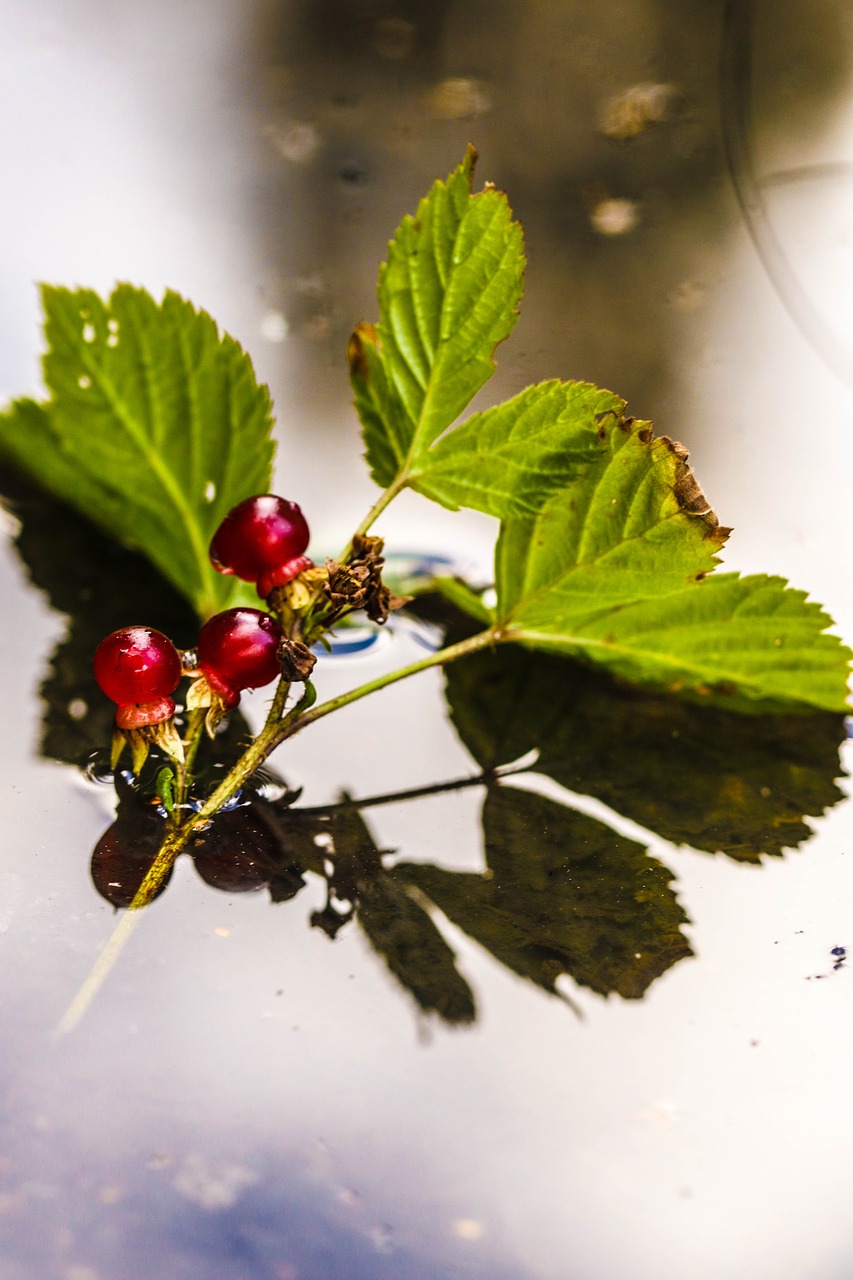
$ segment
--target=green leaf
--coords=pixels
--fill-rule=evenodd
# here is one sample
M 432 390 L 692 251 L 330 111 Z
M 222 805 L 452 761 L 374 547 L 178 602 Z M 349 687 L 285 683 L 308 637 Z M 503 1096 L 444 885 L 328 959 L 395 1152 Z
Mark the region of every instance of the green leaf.
M 777 578 L 710 574 L 729 530 L 721 529 L 686 463 L 686 450 L 664 437 L 654 439 L 648 424 L 625 420 L 602 425 L 602 454 L 572 486 L 553 495 L 535 517 L 504 521 L 496 550 L 497 616 L 502 638 L 569 653 L 601 663 L 625 679 L 747 710 L 766 710 L 796 703 L 837 711 L 845 709 L 850 653 L 835 636 L 825 634 L 832 620 L 815 604 Z
M 713 706 L 702 706 L 617 683 L 604 671 L 595 671 L 557 655 L 525 651 L 519 646 L 504 646 L 448 666 L 446 690 L 453 723 L 481 769 L 489 771 L 537 751 L 538 757 L 530 767 L 578 794 L 592 796 L 670 842 L 751 862 L 800 846 L 813 835 L 807 819 L 819 817 L 844 797 L 835 780 L 842 772 L 838 751 L 845 737 L 844 717 L 820 711 L 797 715 L 742 715 Z
M 472 196 L 471 183 L 475 154 L 470 148 L 464 161 L 445 182 L 437 182 L 419 206 L 415 217 L 405 217 L 389 246 L 388 260 L 380 270 L 378 294 L 380 314 L 378 326 L 359 325 L 350 347 L 350 366 L 356 406 L 363 423 L 367 457 L 374 478 L 381 487 L 404 487 L 411 465 L 454 421 L 494 371 L 493 349 L 510 333 L 516 321 L 524 262 L 521 229 L 512 219 L 506 196 L 490 187 Z
M 48 349 L 42 365 L 50 399 L 43 405 L 19 400 L 0 421 L 0 449 L 43 487 L 71 504 L 125 544 L 142 550 L 204 617 L 232 599 L 239 585 L 213 571 L 206 556 L 210 538 L 227 511 L 244 497 L 269 489 L 272 454 L 270 401 L 266 389 L 257 385 L 249 358 L 232 338 L 220 334 L 212 318 L 170 291 L 159 305 L 143 290 L 120 284 L 106 303 L 91 291 L 43 287 Z
M 602 450 L 597 434 L 600 422 L 609 414 L 621 420 L 625 406 L 620 398 L 589 384 L 552 381 L 530 387 L 509 401 L 472 417 L 416 457 L 411 466 L 411 487 L 448 508 L 468 507 L 499 518 L 535 515 L 554 491 L 566 486 L 584 464 L 597 461 Z
M 635 842 L 622 837 L 595 820 L 535 794 L 507 787 L 496 787 L 488 792 L 483 815 L 487 871 L 483 874 L 453 872 L 429 865 L 399 863 L 390 874 L 419 889 L 452 921 L 508 968 L 551 994 L 556 992 L 556 979 L 565 972 L 579 984 L 601 994 L 616 993 L 627 999 L 639 999 L 658 976 L 693 952 L 680 930 L 687 919 L 671 888 L 672 873 Z

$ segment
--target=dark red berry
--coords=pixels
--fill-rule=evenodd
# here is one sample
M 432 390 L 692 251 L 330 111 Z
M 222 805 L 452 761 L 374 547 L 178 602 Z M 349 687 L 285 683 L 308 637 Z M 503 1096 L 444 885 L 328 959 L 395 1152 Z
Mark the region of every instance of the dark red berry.
M 114 631 L 99 644 L 94 657 L 94 673 L 98 684 L 105 694 L 118 704 L 117 719 L 127 709 L 125 718 L 135 719 L 135 723 L 121 726 L 128 728 L 163 721 L 175 711 L 171 696 L 181 679 L 181 661 L 175 646 L 163 633 L 145 626 L 131 626 Z
M 283 634 L 278 622 L 268 614 L 252 608 L 234 608 L 216 615 L 205 624 L 200 633 L 197 648 L 199 669 L 228 707 L 236 705 L 241 690 L 267 685 L 281 673 L 277 652 Z
M 261 598 L 266 598 L 275 586 L 284 585 L 312 563 L 304 556 L 310 537 L 307 523 L 298 505 L 274 495 L 260 495 L 243 501 L 232 509 L 221 523 L 210 544 L 210 558 L 215 568 L 222 573 L 235 575 L 248 582 L 255 582 Z

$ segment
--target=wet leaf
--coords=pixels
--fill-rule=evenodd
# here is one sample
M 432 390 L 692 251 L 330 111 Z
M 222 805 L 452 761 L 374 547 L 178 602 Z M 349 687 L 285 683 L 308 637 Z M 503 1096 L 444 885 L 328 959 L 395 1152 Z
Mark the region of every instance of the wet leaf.
M 143 290 L 120 284 L 106 303 L 92 291 L 43 287 L 48 349 L 42 364 L 50 398 L 42 404 L 21 399 L 0 420 L 0 450 L 39 484 L 86 515 L 123 544 L 141 550 L 204 618 L 230 601 L 240 586 L 212 570 L 206 554 L 210 538 L 226 512 L 242 498 L 268 489 L 272 456 L 270 403 L 266 389 L 257 385 L 249 358 L 232 338 L 220 334 L 211 317 L 170 291 L 159 305 Z
M 481 767 L 487 770 L 538 750 L 534 771 L 548 775 L 572 791 L 602 799 L 616 811 L 673 842 L 749 861 L 801 845 L 812 833 L 806 819 L 819 816 L 843 797 L 835 779 L 842 773 L 838 750 L 845 736 L 843 716 L 828 714 L 745 716 L 712 707 L 703 707 L 621 685 L 606 675 L 560 658 L 506 647 L 453 664 L 447 671 L 447 694 L 455 727 Z
M 512 971 L 550 993 L 556 993 L 556 980 L 562 973 L 603 996 L 612 992 L 630 1000 L 640 998 L 656 978 L 692 951 L 680 928 L 687 919 L 670 887 L 672 874 L 636 843 L 618 835 L 600 823 L 535 794 L 504 786 L 490 789 L 484 808 L 483 821 L 487 870 L 482 874 L 447 871 L 436 866 L 402 863 L 393 868 L 392 876 L 418 889 L 452 921 Z
M 45 592 L 53 608 L 68 616 L 68 630 L 51 655 L 48 671 L 40 689 L 44 704 L 40 750 L 45 757 L 72 764 L 82 764 L 95 751 L 106 750 L 112 737 L 115 706 L 96 685 L 92 665 L 94 650 L 107 633 L 140 620 L 169 635 L 181 648 L 196 644 L 197 622 L 193 611 L 171 585 L 141 556 L 123 548 L 68 507 L 6 473 L 1 486 L 5 503 L 21 523 L 13 542 L 33 585 Z

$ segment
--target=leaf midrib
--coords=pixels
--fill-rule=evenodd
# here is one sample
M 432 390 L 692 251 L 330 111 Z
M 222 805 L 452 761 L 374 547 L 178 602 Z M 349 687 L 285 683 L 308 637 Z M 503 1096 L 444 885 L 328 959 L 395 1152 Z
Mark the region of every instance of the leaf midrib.
M 741 672 L 732 671 L 722 666 L 713 677 L 709 677 L 708 665 L 701 666 L 679 654 L 669 654 L 635 645 L 630 645 L 589 637 L 510 628 L 505 631 L 501 627 L 496 638 L 505 642 L 533 643 L 539 648 L 563 648 L 569 644 L 581 650 L 598 649 L 635 659 L 639 657 L 649 660 L 664 671 L 676 664 L 680 671 L 686 671 L 697 677 L 702 683 L 707 683 L 710 678 L 716 681 L 730 680 L 736 687 L 736 693 L 743 693 L 753 689 L 760 699 L 768 697 L 767 681 L 759 682 Z M 777 696 L 790 700 L 790 695 L 779 689 Z M 803 645 L 803 651 L 813 653 L 813 645 Z M 806 699 L 807 705 L 825 705 Z M 756 652 L 765 652 L 767 647 L 763 647 Z
M 128 413 L 112 381 L 100 363 L 95 360 L 86 345 L 79 343 L 79 335 L 66 319 L 63 311 L 54 317 L 74 349 L 78 350 L 84 367 L 103 391 L 113 412 L 135 444 L 171 499 L 187 534 L 198 573 L 199 585 L 203 589 L 208 564 L 207 549 L 200 541 L 200 531 L 173 472 L 165 466 L 164 461 Z M 156 416 L 150 386 L 150 375 L 145 348 L 135 321 L 126 314 L 123 318 L 131 326 L 140 352 L 140 360 L 147 399 L 153 420 Z

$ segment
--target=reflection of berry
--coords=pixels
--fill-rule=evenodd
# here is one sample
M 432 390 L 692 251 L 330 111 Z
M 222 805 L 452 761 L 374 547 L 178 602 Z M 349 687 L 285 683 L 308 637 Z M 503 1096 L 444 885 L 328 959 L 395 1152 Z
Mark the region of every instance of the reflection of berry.
M 283 633 L 275 619 L 260 610 L 249 608 L 233 608 L 214 616 L 202 627 L 198 642 L 198 668 L 228 708 L 238 703 L 241 690 L 267 685 L 281 673 L 277 652 Z
M 220 525 L 210 545 L 210 558 L 216 569 L 225 574 L 233 574 L 248 582 L 256 582 L 259 595 L 265 599 L 275 587 L 286 584 L 312 563 L 304 554 L 309 542 L 309 529 L 299 505 L 273 495 L 260 495 L 243 501 L 232 509 Z
M 197 871 L 208 884 L 223 891 L 232 893 L 256 890 L 267 884 L 274 872 L 279 850 L 279 843 L 274 833 L 250 807 L 240 807 L 217 815 L 213 822 L 195 841 L 190 847 Z
M 118 704 L 115 721 L 121 728 L 130 729 L 167 720 L 174 712 L 175 706 L 171 697 L 181 678 L 181 660 L 175 647 L 165 634 L 146 626 L 131 626 L 114 631 L 99 644 L 94 657 L 94 673 L 98 684 L 105 694 Z
M 121 774 L 116 774 L 116 786 L 119 802 L 115 820 L 101 836 L 93 851 L 90 867 L 91 878 L 99 894 L 115 906 L 124 908 L 130 906 L 157 854 L 165 832 L 165 821 L 155 808 L 129 786 Z M 151 899 L 163 892 L 172 874 L 171 868 Z

